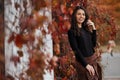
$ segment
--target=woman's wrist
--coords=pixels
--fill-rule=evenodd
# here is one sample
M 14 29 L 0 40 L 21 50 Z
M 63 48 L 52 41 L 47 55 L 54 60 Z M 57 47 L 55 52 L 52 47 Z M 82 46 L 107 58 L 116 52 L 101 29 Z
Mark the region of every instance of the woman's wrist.
M 93 29 L 91 30 L 96 30 L 96 28 L 94 22 L 93 22 L 90 20 L 88 20 L 87 25 L 91 27 Z
M 96 28 L 94 24 L 93 26 L 93 30 L 96 30 Z
M 89 65 L 88 63 L 85 68 L 88 69 Z

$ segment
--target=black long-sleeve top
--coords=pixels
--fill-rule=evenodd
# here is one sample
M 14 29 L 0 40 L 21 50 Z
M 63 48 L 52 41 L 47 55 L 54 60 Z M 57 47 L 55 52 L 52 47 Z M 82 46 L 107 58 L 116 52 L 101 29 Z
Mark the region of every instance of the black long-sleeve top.
M 92 33 L 88 31 L 83 28 L 79 28 L 81 29 L 80 32 L 80 36 L 75 36 L 75 35 L 72 29 L 71 28 L 68 32 L 68 37 L 70 44 L 71 47 L 75 54 L 76 60 L 81 63 L 83 67 L 86 67 L 87 63 L 88 64 L 85 60 L 84 58 L 87 57 L 92 56 L 94 53 L 94 48 L 96 45 L 96 30 L 92 30 L 94 31 Z

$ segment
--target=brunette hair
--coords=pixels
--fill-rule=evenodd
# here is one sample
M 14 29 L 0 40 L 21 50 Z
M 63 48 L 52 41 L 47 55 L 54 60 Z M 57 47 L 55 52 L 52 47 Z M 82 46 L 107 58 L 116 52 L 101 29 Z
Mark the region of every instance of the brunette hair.
M 87 12 L 83 6 L 76 6 L 76 7 L 73 11 L 71 19 L 71 28 L 75 34 L 76 35 L 80 35 L 80 29 L 79 31 L 76 19 L 76 14 L 79 9 L 82 9 L 85 13 L 85 20 L 82 24 L 82 28 L 85 28 L 83 29 L 88 30 L 87 22 L 89 18 L 88 14 L 87 13 Z

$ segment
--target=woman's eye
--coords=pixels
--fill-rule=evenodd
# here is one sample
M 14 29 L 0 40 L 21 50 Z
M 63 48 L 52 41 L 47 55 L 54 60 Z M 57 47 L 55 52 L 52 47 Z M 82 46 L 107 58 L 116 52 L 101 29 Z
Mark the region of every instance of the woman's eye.
M 85 17 L 85 14 L 81 14 L 84 15 Z
M 80 15 L 85 16 L 85 14 L 79 13 L 77 14 Z

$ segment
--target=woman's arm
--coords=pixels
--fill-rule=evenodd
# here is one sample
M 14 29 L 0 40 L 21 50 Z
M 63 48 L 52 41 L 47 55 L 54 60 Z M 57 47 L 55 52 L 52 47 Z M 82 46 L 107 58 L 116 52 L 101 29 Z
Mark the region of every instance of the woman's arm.
M 96 45 L 97 38 L 96 33 L 96 28 L 94 24 L 95 23 L 90 20 L 89 19 L 87 23 L 89 27 L 90 26 L 92 29 L 92 39 L 93 47 L 97 46 Z
M 96 46 L 97 39 L 96 30 L 93 30 L 92 35 L 92 39 L 93 47 L 97 47 Z
M 86 67 L 87 65 L 87 63 L 84 58 L 81 52 L 78 48 L 78 46 L 76 38 L 73 32 L 74 31 L 69 30 L 68 33 L 68 39 L 71 47 L 75 54 L 76 60 L 82 64 L 82 66 Z

